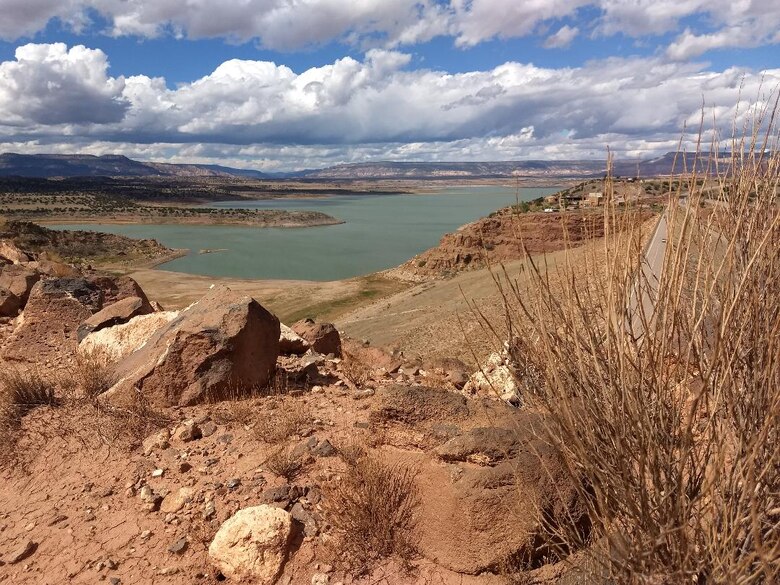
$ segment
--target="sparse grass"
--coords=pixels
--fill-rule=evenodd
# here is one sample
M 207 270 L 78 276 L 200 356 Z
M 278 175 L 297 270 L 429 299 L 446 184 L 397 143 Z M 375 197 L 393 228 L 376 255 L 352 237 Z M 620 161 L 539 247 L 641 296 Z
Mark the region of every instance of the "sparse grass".
M 0 390 L 3 394 L 6 401 L 24 411 L 28 410 L 37 406 L 52 405 L 56 404 L 55 388 L 56 384 L 54 380 L 44 374 L 36 367 L 11 366 L 4 369 L 0 374 Z
M 310 411 L 304 405 L 282 401 L 274 411 L 258 413 L 254 417 L 255 422 L 252 430 L 255 438 L 269 444 L 278 444 L 294 436 L 306 436 L 312 429 L 312 417 Z
M 281 447 L 271 452 L 263 464 L 272 472 L 288 481 L 292 480 L 302 471 L 304 464 L 304 458 L 294 453 L 293 448 Z
M 407 467 L 389 463 L 364 449 L 353 446 L 340 451 L 347 466 L 339 478 L 324 486 L 323 509 L 332 527 L 334 556 L 350 571 L 367 572 L 382 559 L 394 556 L 406 566 L 416 556 L 415 515 L 420 502 L 414 471 Z
M 637 214 L 620 214 L 610 202 L 611 180 L 605 184 L 604 246 L 575 265 L 571 260 L 558 267 L 557 284 L 533 258 L 526 259 L 527 288 L 497 273 L 496 282 L 504 298 L 514 360 L 519 364 L 528 405 L 547 414 L 546 440 L 559 452 L 587 507 L 592 531 L 584 535 L 574 521 L 549 527 L 561 538 L 561 556 L 572 550 L 582 550 L 597 573 L 605 573 L 618 583 L 776 583 L 780 577 L 780 294 L 780 209 L 776 190 L 780 181 L 780 150 L 772 127 L 762 140 L 758 132 L 776 112 L 761 111 L 746 139 L 733 141 L 731 166 L 720 171 L 718 194 L 692 174 L 670 183 L 668 243 L 660 275 L 644 266 L 642 227 Z M 719 199 L 712 213 L 701 205 L 705 198 Z
M 106 354 L 96 350 L 86 352 L 77 354 L 73 364 L 69 369 L 67 378 L 69 390 L 77 392 L 76 398 L 81 398 L 90 402 L 95 400 L 113 386 L 117 380 L 114 371 L 114 365 L 110 357 Z
M 3 369 L 0 373 L 0 446 L 0 465 L 10 464 L 18 459 L 17 447 L 23 437 L 22 422 L 24 417 L 32 410 L 37 407 L 48 406 L 56 406 L 58 402 L 55 393 L 56 384 L 52 379 L 46 376 L 37 368 L 32 367 L 12 366 L 3 363 Z
M 358 279 L 359 290 L 354 293 L 331 300 L 321 302 L 311 305 L 300 307 L 288 314 L 282 315 L 286 322 L 293 322 L 305 318 L 314 318 L 318 320 L 331 320 L 352 310 L 405 289 L 410 285 L 393 279 L 389 279 L 378 275 L 369 275 Z

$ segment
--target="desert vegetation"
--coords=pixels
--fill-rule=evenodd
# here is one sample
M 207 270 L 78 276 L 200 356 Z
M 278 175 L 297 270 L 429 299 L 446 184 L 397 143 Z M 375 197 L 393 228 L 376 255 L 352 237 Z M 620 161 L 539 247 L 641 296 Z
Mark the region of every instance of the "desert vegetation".
M 775 583 L 780 575 L 780 278 L 780 208 L 777 200 L 780 159 L 771 110 L 758 113 L 745 138 L 731 140 L 732 164 L 719 170 L 717 192 L 694 173 L 669 182 L 666 213 L 670 230 L 660 273 L 647 269 L 644 251 L 647 234 L 638 212 L 620 212 L 612 202 L 612 181 L 605 181 L 604 245 L 592 248 L 583 261 L 558 263 L 553 278 L 539 258 L 527 257 L 523 267 L 529 277 L 522 285 L 499 269 L 493 275 L 503 297 L 511 351 L 527 408 L 541 412 L 546 422 L 540 436 L 559 454 L 588 511 L 590 529 L 584 532 L 578 517 L 546 524 L 559 541 L 557 555 L 574 565 L 584 583 L 608 578 L 621 583 Z M 704 199 L 717 200 L 705 207 Z

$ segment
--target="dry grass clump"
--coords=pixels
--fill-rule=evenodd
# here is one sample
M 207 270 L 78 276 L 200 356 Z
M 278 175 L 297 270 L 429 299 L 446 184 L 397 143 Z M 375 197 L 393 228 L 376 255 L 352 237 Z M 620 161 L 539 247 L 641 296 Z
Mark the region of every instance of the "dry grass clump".
M 81 399 L 91 402 L 107 391 L 115 384 L 117 380 L 112 359 L 106 353 L 95 350 L 77 353 L 73 363 L 68 372 L 68 382 L 71 387 L 72 397 L 76 399 Z
M 97 401 L 81 412 L 86 415 L 81 436 L 87 441 L 97 438 L 100 444 L 110 447 L 117 446 L 124 449 L 132 449 L 136 447 L 150 434 L 169 425 L 173 420 L 163 412 L 152 408 L 140 394 L 136 394 L 131 402 L 121 406 L 105 405 Z
M 362 448 L 340 449 L 347 468 L 340 477 L 324 487 L 323 508 L 332 527 L 333 549 L 340 562 L 352 571 L 367 572 L 382 559 L 394 557 L 406 564 L 416 556 L 415 514 L 420 502 L 419 492 L 415 482 L 415 472 L 408 467 L 390 463 Z
M 34 367 L 26 368 L 17 365 L 16 367 L 6 367 L 0 374 L 0 389 L 6 402 L 24 411 L 31 409 L 37 406 L 55 405 L 57 400 L 55 395 L 56 383 L 53 379 L 41 373 L 39 369 Z
M 264 412 L 254 416 L 255 421 L 252 430 L 254 437 L 268 444 L 278 444 L 294 436 L 304 436 L 311 432 L 313 419 L 308 408 L 304 404 L 282 402 L 277 409 L 270 412 Z
M 273 451 L 266 459 L 264 465 L 273 473 L 289 481 L 293 480 L 302 470 L 304 465 L 304 457 L 295 453 L 293 448 L 282 447 Z
M 522 380 L 528 405 L 547 413 L 546 437 L 562 457 L 588 508 L 593 530 L 586 540 L 573 522 L 555 527 L 566 549 L 584 550 L 596 568 L 622 583 L 777 583 L 780 577 L 780 207 L 778 200 L 780 149 L 772 131 L 761 141 L 756 130 L 747 140 L 734 141 L 732 163 L 718 174 L 720 189 L 704 191 L 694 172 L 682 177 L 668 201 L 668 244 L 659 276 L 645 263 L 641 224 L 636 214 L 617 212 L 609 179 L 605 182 L 605 243 L 581 264 L 559 267 L 555 287 L 545 269 L 529 257 L 524 265 L 531 281 L 527 288 L 498 275 L 495 279 L 504 297 L 514 359 L 528 375 Z M 767 123 L 761 112 L 755 128 Z
M 25 415 L 35 408 L 43 406 L 55 406 L 59 403 L 55 395 L 56 385 L 55 381 L 41 373 L 39 369 L 30 367 L 12 366 L 2 363 L 3 369 L 0 373 L 0 446 L 0 464 L 4 465 L 14 461 L 18 458 L 17 447 L 23 438 L 22 422 Z

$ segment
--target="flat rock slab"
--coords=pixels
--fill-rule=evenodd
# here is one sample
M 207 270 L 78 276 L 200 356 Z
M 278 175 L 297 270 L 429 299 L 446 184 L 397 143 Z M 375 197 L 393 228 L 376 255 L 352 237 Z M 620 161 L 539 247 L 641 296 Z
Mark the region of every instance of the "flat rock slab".
M 103 399 L 113 403 L 128 403 L 139 391 L 150 404 L 157 406 L 189 405 L 231 397 L 246 390 L 262 388 L 268 383 L 275 369 L 279 350 L 280 325 L 278 319 L 252 298 L 232 291 L 226 287 L 214 287 L 200 300 L 181 312 L 177 317 L 157 330 L 144 345 L 118 363 L 115 371 L 120 381 L 103 395 Z
M 153 312 L 151 306 L 140 297 L 134 296 L 130 296 L 106 306 L 101 310 L 90 317 L 81 324 L 78 329 L 78 339 L 80 343 L 88 334 L 116 325 L 125 323 L 136 316 L 146 314 Z

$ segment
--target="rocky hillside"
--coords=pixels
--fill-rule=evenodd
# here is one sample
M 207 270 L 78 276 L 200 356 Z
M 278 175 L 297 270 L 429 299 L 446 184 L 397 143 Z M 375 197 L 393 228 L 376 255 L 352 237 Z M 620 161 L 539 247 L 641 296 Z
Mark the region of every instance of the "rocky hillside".
M 0 320 L 0 439 L 0 582 L 31 584 L 43 582 L 165 584 L 235 582 L 332 585 L 352 583 L 493 585 L 515 579 L 549 582 L 567 569 L 550 549 L 552 535 L 542 528 L 541 518 L 585 517 L 558 459 L 536 435 L 541 415 L 512 406 L 521 403 L 506 356 L 497 355 L 474 376 L 458 360 L 414 361 L 344 338 L 332 325 L 305 320 L 286 327 L 256 300 L 217 286 L 186 310 L 164 312 L 130 279 L 108 277 L 38 258 L 5 240 L 0 245 L 0 298 L 10 299 Z
M 213 165 L 179 164 L 140 162 L 121 155 L 105 155 L 101 156 L 44 154 L 32 155 L 9 153 L 0 154 L 0 176 L 41 177 L 84 177 L 107 176 L 140 177 L 223 177 L 238 176 L 265 177 L 263 173 Z
M 78 262 L 102 264 L 108 263 L 128 265 L 153 264 L 175 257 L 178 252 L 164 246 L 152 239 L 135 239 L 107 233 L 88 231 L 52 230 L 30 222 L 20 221 L 12 221 L 4 222 L 0 219 L 0 238 L 11 242 L 20 248 L 36 255 L 43 254 L 51 258 L 62 258 L 69 262 Z
M 391 275 L 412 281 L 451 276 L 462 271 L 485 268 L 487 261 L 496 264 L 522 258 L 524 248 L 532 253 L 549 252 L 564 249 L 568 243 L 575 246 L 589 239 L 603 236 L 603 219 L 600 213 L 518 213 L 509 208 L 505 208 L 487 217 L 461 227 L 456 232 L 444 235 L 438 245 L 416 256 L 397 268 L 388 271 Z

